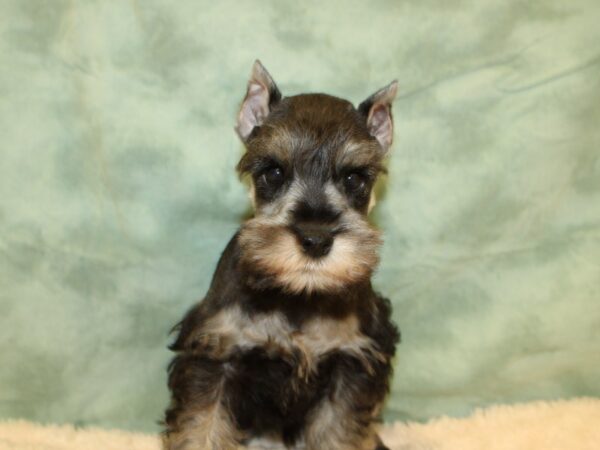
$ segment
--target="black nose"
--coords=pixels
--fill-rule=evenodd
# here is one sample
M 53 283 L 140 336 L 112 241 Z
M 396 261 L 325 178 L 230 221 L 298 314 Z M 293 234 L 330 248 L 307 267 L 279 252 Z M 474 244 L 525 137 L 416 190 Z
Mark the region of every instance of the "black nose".
M 333 244 L 333 235 L 331 231 L 326 228 L 316 226 L 316 227 L 307 226 L 295 228 L 295 231 L 299 242 L 304 252 L 308 255 L 314 258 L 323 257 L 329 253 Z

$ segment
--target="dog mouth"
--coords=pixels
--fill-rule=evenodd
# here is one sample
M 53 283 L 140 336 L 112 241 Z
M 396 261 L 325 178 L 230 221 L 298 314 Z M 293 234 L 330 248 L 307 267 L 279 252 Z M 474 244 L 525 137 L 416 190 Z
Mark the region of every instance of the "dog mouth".
M 269 225 L 264 221 L 256 218 L 250 220 L 243 226 L 238 239 L 241 250 L 240 260 L 241 266 L 253 279 L 263 285 L 275 286 L 291 293 L 328 291 L 333 292 L 370 277 L 378 262 L 378 250 L 380 243 L 379 233 L 367 225 L 351 228 L 347 224 L 327 228 L 327 239 L 317 242 L 303 243 L 301 239 L 318 234 L 314 229 L 304 227 L 302 234 L 289 225 Z

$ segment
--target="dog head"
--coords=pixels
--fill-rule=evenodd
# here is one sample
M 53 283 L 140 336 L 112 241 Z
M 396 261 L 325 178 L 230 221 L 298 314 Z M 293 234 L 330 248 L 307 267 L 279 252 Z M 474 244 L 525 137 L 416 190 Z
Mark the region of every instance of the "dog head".
M 369 278 L 378 262 L 379 233 L 367 222 L 367 216 L 374 203 L 373 186 L 383 167 L 383 160 L 392 143 L 393 129 L 391 107 L 398 85 L 394 81 L 371 96 L 356 108 L 349 101 L 323 94 L 304 94 L 283 98 L 272 78 L 260 62 L 256 60 L 238 117 L 236 129 L 247 150 L 238 165 L 239 172 L 251 178 L 251 194 L 256 216 L 244 223 L 240 232 L 241 263 L 257 287 L 278 287 L 289 293 L 335 292 Z

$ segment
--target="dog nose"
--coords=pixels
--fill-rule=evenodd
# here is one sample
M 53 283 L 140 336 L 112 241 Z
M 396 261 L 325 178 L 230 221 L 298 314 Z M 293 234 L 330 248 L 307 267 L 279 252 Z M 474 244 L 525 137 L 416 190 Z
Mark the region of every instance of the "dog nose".
M 304 252 L 308 255 L 314 258 L 323 257 L 329 253 L 333 244 L 333 235 L 330 230 L 319 228 L 300 228 L 296 230 L 299 242 Z

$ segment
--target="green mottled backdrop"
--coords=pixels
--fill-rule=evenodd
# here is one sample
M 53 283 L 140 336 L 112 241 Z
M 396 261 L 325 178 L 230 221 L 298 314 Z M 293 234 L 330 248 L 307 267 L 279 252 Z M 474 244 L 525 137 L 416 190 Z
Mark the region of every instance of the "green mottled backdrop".
M 600 394 L 600 4 L 597 0 L 387 1 L 60 1 L 3 0 L 0 4 L 0 416 L 154 430 L 167 400 L 165 373 L 169 329 L 206 289 L 217 258 L 249 206 L 244 187 L 233 171 L 242 149 L 231 127 L 254 59 L 259 56 L 286 94 L 320 90 L 358 101 L 396 77 L 401 89 L 395 104 L 396 142 L 374 219 L 385 232 L 386 242 L 376 284 L 392 300 L 403 337 L 386 418 L 424 419 L 441 414 L 461 415 L 491 403 Z

